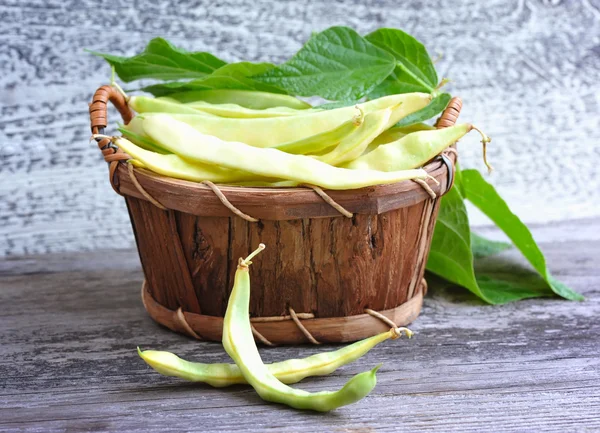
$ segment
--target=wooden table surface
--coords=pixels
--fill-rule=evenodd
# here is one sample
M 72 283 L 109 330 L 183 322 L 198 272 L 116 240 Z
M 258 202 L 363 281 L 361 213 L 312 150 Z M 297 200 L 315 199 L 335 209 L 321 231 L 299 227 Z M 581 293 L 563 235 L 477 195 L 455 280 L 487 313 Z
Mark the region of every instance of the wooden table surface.
M 326 378 L 308 379 L 300 385 L 310 391 L 338 388 L 353 374 L 384 361 L 374 393 L 361 402 L 327 414 L 306 413 L 262 402 L 250 388 L 239 386 L 221 390 L 158 375 L 137 356 L 135 347 L 170 350 L 184 357 L 207 362 L 224 362 L 228 359 L 220 344 L 199 342 L 175 334 L 155 324 L 145 313 L 139 295 L 142 276 L 135 251 L 118 251 L 8 258 L 0 260 L 0 431 L 54 432 L 105 431 L 163 432 L 168 431 L 320 431 L 343 432 L 418 431 L 600 431 L 600 275 L 598 254 L 600 250 L 600 222 L 587 220 L 535 228 L 534 234 L 540 239 L 553 274 L 585 295 L 587 301 L 578 303 L 554 299 L 529 300 L 502 306 L 485 306 L 461 289 L 430 290 L 421 315 L 411 327 L 417 333 L 414 339 L 389 341 L 373 349 L 366 357 Z M 266 362 L 312 354 L 326 348 L 305 346 L 261 349 Z M 511 270 L 510 262 L 523 263 L 516 252 L 505 252 L 493 260 Z

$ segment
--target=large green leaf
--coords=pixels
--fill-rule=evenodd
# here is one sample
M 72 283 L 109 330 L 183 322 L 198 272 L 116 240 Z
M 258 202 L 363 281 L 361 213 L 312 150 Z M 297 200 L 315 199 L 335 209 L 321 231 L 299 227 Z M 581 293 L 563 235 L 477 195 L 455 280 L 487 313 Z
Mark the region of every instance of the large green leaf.
M 452 96 L 446 92 L 437 96 L 425 107 L 415 112 L 410 114 L 399 121 L 395 126 L 398 127 L 405 127 L 428 120 L 440 113 L 446 108 Z
M 291 59 L 274 69 L 254 78 L 263 82 L 282 88 L 291 94 L 303 96 L 319 96 L 331 100 L 356 100 L 368 94 L 391 73 L 397 63 L 392 55 L 370 43 L 349 27 L 332 27 L 312 36 L 307 42 Z
M 497 254 L 508 249 L 512 246 L 510 243 L 490 240 L 483 237 L 471 231 L 471 247 L 473 255 L 475 259 L 482 258 Z
M 462 187 L 467 199 L 471 202 L 495 223 L 509 238 L 546 282 L 555 293 L 567 299 L 574 300 L 583 300 L 582 296 L 550 276 L 546 263 L 545 258 L 525 224 L 513 213 L 491 184 L 489 184 L 477 170 L 462 170 Z
M 426 268 L 430 271 L 453 283 L 464 287 L 488 302 L 493 303 L 493 300 L 488 297 L 480 290 L 475 278 L 468 217 L 463 198 L 457 188 L 453 187 L 442 199 Z
M 164 80 L 192 79 L 206 76 L 227 63 L 207 52 L 188 52 L 174 46 L 169 42 L 161 38 L 155 38 L 150 41 L 143 52 L 133 57 L 124 57 L 91 51 L 91 53 L 104 58 L 115 70 L 120 79 L 126 82 L 148 78 Z
M 471 237 L 467 212 L 463 199 L 457 187 L 453 187 L 442 199 L 440 210 L 435 228 L 427 266 L 427 270 L 453 283 L 466 288 L 483 300 L 492 304 L 500 304 L 531 297 L 548 296 L 552 294 L 546 282 L 531 272 L 523 271 L 517 277 L 512 268 L 508 272 L 506 266 L 502 266 L 498 269 L 486 269 L 482 271 L 475 267 L 474 258 L 471 246 Z
M 224 65 L 212 73 L 201 78 L 185 82 L 168 82 L 146 86 L 142 90 L 149 92 L 156 96 L 166 96 L 173 93 L 196 90 L 217 89 L 229 89 L 252 90 L 264 91 L 274 93 L 283 93 L 282 90 L 270 85 L 248 78 L 254 75 L 263 73 L 274 68 L 274 65 L 270 63 L 260 63 L 241 62 Z
M 410 35 L 398 29 L 386 28 L 381 28 L 367 35 L 365 39 L 392 54 L 398 62 L 391 75 L 386 78 L 373 92 L 372 97 L 377 97 L 389 94 L 419 92 L 433 93 L 438 85 L 438 77 L 432 61 L 424 45 Z

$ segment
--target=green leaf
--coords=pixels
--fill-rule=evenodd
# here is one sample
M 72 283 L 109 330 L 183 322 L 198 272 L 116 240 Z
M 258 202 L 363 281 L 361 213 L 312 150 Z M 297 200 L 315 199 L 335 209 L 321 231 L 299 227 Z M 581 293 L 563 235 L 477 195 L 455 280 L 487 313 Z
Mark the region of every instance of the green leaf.
M 311 37 L 303 47 L 288 61 L 265 74 L 253 78 L 257 80 L 282 88 L 291 94 L 303 96 L 319 96 L 331 100 L 356 100 L 368 94 L 391 73 L 397 63 L 392 55 L 370 43 L 349 27 L 331 27 Z
M 490 303 L 495 303 L 493 299 L 488 297 L 479 287 L 475 278 L 468 217 L 463 198 L 457 188 L 453 187 L 441 200 L 441 204 L 435 228 L 426 269 L 453 283 L 465 287 L 479 297 Z
M 547 268 L 545 258 L 532 236 L 529 230 L 514 213 L 512 213 L 506 203 L 500 196 L 492 185 L 487 182 L 477 170 L 462 170 L 462 186 L 467 199 L 471 202 L 493 221 L 509 238 L 546 282 L 555 293 L 567 299 L 574 300 L 584 300 L 582 296 L 563 284 L 551 277 Z
M 549 296 L 553 294 L 545 280 L 536 273 L 528 269 L 524 269 L 518 264 L 507 264 L 499 262 L 497 258 L 492 261 L 488 261 L 491 265 L 485 266 L 486 259 L 474 260 L 474 256 L 471 246 L 472 241 L 467 212 L 462 195 L 457 187 L 453 187 L 441 200 L 441 204 L 426 269 L 452 283 L 466 288 L 483 300 L 492 304 L 500 304 L 533 297 Z
M 184 82 L 171 82 L 163 83 L 147 86 L 141 89 L 157 96 L 166 96 L 173 93 L 188 91 L 214 89 L 231 89 L 264 91 L 274 93 L 284 93 L 281 89 L 255 80 L 248 77 L 269 71 L 275 67 L 272 63 L 261 63 L 239 62 L 225 65 L 210 74 L 195 80 Z
M 402 119 L 394 126 L 399 127 L 405 127 L 428 120 L 442 112 L 447 106 L 452 96 L 446 92 L 437 96 L 425 107 L 415 112 L 410 114 Z
M 509 243 L 499 241 L 495 241 L 487 239 L 471 231 L 471 247 L 473 255 L 476 259 L 479 258 L 483 258 L 488 256 L 497 254 L 510 248 L 513 246 Z
M 527 271 L 515 274 L 515 269 L 511 268 L 512 273 L 505 269 L 494 272 L 483 273 L 476 268 L 476 275 L 477 283 L 483 292 L 491 296 L 494 300 L 496 304 L 500 304 L 524 299 L 540 297 L 548 297 L 553 295 L 547 284 L 538 274 L 531 271 Z
M 92 54 L 102 57 L 113 67 L 120 79 L 126 82 L 148 78 L 164 80 L 192 79 L 206 76 L 227 63 L 207 52 L 190 52 L 177 48 L 167 41 L 161 38 L 155 38 L 150 41 L 145 49 L 141 54 L 131 57 L 124 57 L 91 51 Z
M 377 97 L 390 94 L 417 92 L 433 93 L 438 85 L 438 77 L 432 61 L 423 44 L 413 37 L 399 29 L 383 28 L 371 33 L 365 37 L 368 41 L 392 54 L 398 62 L 392 74 L 383 81 L 374 91 L 373 97 Z

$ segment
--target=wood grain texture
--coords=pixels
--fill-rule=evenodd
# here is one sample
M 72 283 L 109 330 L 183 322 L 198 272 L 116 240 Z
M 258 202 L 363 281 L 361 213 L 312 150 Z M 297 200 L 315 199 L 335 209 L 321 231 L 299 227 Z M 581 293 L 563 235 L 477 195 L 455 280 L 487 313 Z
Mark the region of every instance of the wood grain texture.
M 83 48 L 126 54 L 138 53 L 151 37 L 161 35 L 186 48 L 211 51 L 228 61 L 240 60 L 283 61 L 299 48 L 312 32 L 334 25 L 349 25 L 363 33 L 385 26 L 405 28 L 425 43 L 433 56 L 442 55 L 436 65 L 441 75 L 453 79 L 448 89 L 465 100 L 461 119 L 473 122 L 493 137 L 489 156 L 497 171 L 491 179 L 519 215 L 531 222 L 600 215 L 600 180 L 598 164 L 600 115 L 600 4 L 595 0 L 506 0 L 446 2 L 435 0 L 425 2 L 363 1 L 241 1 L 220 3 L 197 1 L 182 9 L 175 0 L 164 0 L 150 4 L 120 0 L 44 1 L 0 0 L 0 151 L 0 255 L 133 247 L 134 243 L 124 204 L 108 185 L 105 167 L 96 146 L 88 143 L 87 104 L 94 90 L 109 79 L 109 69 L 102 61 L 84 53 Z M 474 135 L 461 141 L 462 166 L 482 167 L 477 139 Z M 478 224 L 486 220 L 478 214 L 473 217 Z M 111 221 L 109 231 L 100 222 Z M 117 113 L 112 110 L 110 119 L 117 120 Z
M 170 210 L 164 212 L 145 200 L 127 197 L 127 203 L 147 284 L 143 290 L 149 293 L 145 307 L 153 318 L 167 327 L 186 330 L 174 314 L 180 307 L 183 313 L 208 316 L 187 318 L 193 330 L 204 338 L 220 341 L 221 336 L 208 321 L 224 316 L 236 270 L 237 260 L 246 256 L 261 242 L 268 248 L 252 261 L 253 290 L 250 306 L 251 317 L 276 317 L 288 315 L 291 307 L 298 313 L 309 313 L 320 319 L 330 319 L 326 326 L 316 332 L 324 342 L 354 341 L 381 332 L 379 320 L 366 320 L 357 326 L 339 318 L 361 315 L 367 307 L 376 311 L 393 310 L 421 292 L 424 264 L 433 231 L 434 203 L 431 199 L 406 207 L 376 215 L 356 215 L 352 218 L 337 217 L 249 222 L 235 216 L 230 217 L 198 216 Z M 304 339 L 285 338 L 290 323 L 275 322 L 263 325 L 266 331 L 263 335 L 275 343 L 296 343 Z M 406 311 L 389 313 L 403 319 L 397 324 L 406 325 L 417 317 L 420 307 L 420 301 Z M 312 331 L 320 326 L 316 321 L 306 325 Z
M 218 185 L 219 189 L 232 205 L 253 218 L 264 220 L 290 220 L 306 218 L 340 217 L 340 212 L 328 203 L 315 191 L 307 187 L 297 188 L 280 188 L 242 187 L 223 185 Z M 162 176 L 145 169 L 137 169 L 133 170 L 135 178 L 148 194 L 165 207 L 175 210 L 201 216 L 217 216 L 228 217 L 234 215 L 220 200 L 212 189 L 205 184 Z M 329 190 L 323 191 L 333 200 L 349 212 L 355 214 L 379 214 L 400 208 L 414 205 L 431 197 L 420 184 L 410 179 L 396 183 L 370 186 L 358 189 L 344 190 Z M 424 180 L 436 195 L 440 196 L 448 192 L 448 167 L 436 157 L 423 167 L 435 180 L 428 179 Z M 121 194 L 146 200 L 128 173 L 128 167 L 123 163 L 116 168 L 118 188 Z M 455 155 L 451 154 L 447 157 L 454 163 Z
M 265 431 L 388 432 L 458 431 L 463 432 L 497 431 L 591 432 L 600 430 L 600 289 L 598 258 L 600 220 L 587 220 L 535 228 L 553 274 L 586 296 L 586 301 L 578 303 L 552 299 L 529 300 L 503 306 L 485 306 L 461 289 L 430 290 L 421 315 L 411 328 L 417 333 L 414 339 L 389 341 L 375 348 L 362 359 L 326 378 L 307 379 L 298 386 L 313 391 L 338 388 L 353 374 L 384 361 L 374 392 L 362 402 L 327 414 L 310 414 L 262 402 L 251 389 L 240 386 L 227 389 L 215 389 L 157 375 L 138 358 L 134 348 L 169 350 L 189 359 L 207 362 L 225 362 L 229 358 L 217 343 L 197 342 L 160 327 L 147 317 L 139 300 L 139 287 L 142 278 L 135 251 L 15 257 L 0 262 L 0 432 L 128 431 L 149 433 L 166 431 L 239 432 Z M 260 350 L 266 362 L 307 356 L 332 347 L 295 346 Z M 517 253 L 508 251 L 493 260 L 511 269 L 524 262 Z M 569 228 L 583 236 L 597 240 L 569 240 Z

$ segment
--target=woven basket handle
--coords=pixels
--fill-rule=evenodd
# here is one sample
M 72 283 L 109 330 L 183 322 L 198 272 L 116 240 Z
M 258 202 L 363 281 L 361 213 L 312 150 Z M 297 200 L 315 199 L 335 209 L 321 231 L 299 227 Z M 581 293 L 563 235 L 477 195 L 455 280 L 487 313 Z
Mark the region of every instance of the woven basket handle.
M 103 134 L 108 122 L 107 109 L 107 105 L 109 101 L 117 108 L 125 124 L 129 123 L 133 117 L 133 113 L 129 107 L 124 96 L 113 87 L 105 84 L 96 91 L 89 106 L 91 129 L 93 134 Z M 109 162 L 109 179 L 112 186 L 115 191 L 120 194 L 118 182 L 118 178 L 115 174 L 119 161 L 129 159 L 129 156 L 119 149 L 113 146 L 108 138 L 96 139 L 96 140 L 106 162 Z
M 454 126 L 456 123 L 462 107 L 462 100 L 458 97 L 453 97 L 441 115 L 436 122 L 435 125 L 438 129 Z M 446 192 L 450 190 L 454 184 L 455 176 L 454 174 L 456 161 L 457 161 L 456 144 L 451 146 L 452 152 L 446 151 L 437 157 L 446 165 L 448 172 L 448 178 Z
M 97 90 L 94 95 L 91 103 L 89 106 L 90 119 L 92 132 L 94 134 L 102 134 L 107 125 L 108 116 L 107 115 L 107 105 L 109 101 L 115 106 L 121 115 L 123 120 L 126 124 L 130 122 L 133 116 L 133 113 L 127 104 L 125 97 L 113 87 L 108 85 L 104 85 Z
M 455 125 L 461 110 L 462 106 L 462 100 L 458 97 L 453 97 L 450 101 L 446 108 L 438 119 L 435 125 L 438 129 L 448 127 Z

